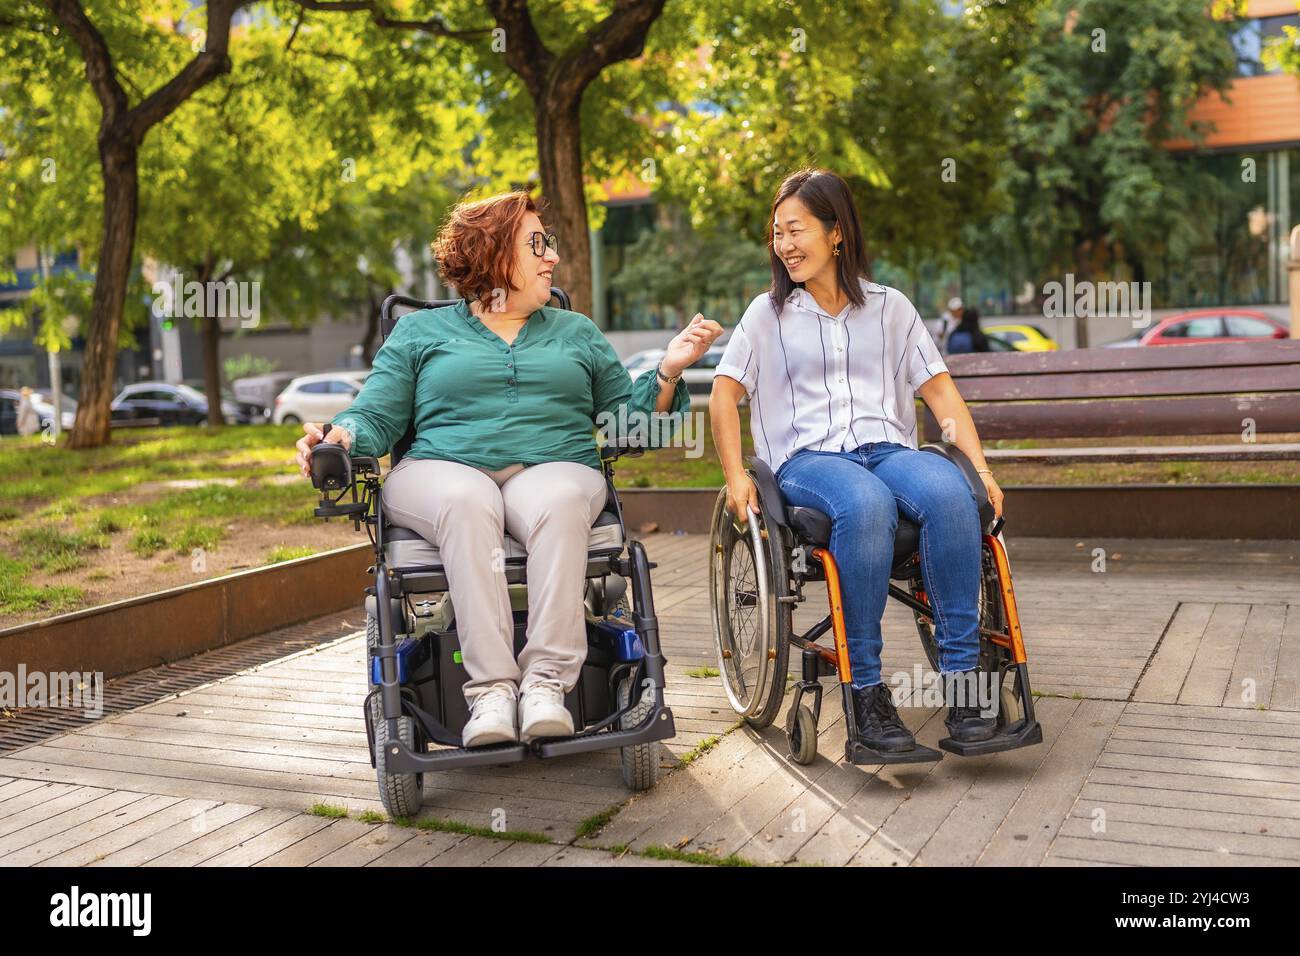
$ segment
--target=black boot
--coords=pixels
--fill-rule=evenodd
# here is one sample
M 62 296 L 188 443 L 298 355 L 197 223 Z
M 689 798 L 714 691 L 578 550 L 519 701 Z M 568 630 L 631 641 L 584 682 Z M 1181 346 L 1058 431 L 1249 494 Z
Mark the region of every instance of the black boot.
M 950 673 L 943 676 L 945 701 L 950 705 L 945 723 L 953 740 L 968 743 L 988 740 L 995 736 L 996 717 L 982 717 L 977 684 L 979 674 L 977 670 Z
M 860 742 L 873 750 L 890 753 L 915 750 L 915 739 L 902 722 L 892 701 L 890 688 L 882 683 L 868 687 L 852 690 L 856 727 Z

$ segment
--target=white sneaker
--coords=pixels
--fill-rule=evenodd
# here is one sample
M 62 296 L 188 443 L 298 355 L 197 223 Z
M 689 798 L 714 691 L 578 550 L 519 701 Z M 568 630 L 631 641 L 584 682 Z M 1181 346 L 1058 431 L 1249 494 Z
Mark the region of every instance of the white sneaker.
M 519 705 L 520 737 L 521 741 L 529 741 L 535 738 L 567 736 L 574 734 L 573 717 L 564 704 L 565 688 L 561 681 L 550 679 L 543 679 L 530 684 L 523 692 Z
M 463 746 L 468 748 L 506 742 L 517 742 L 519 738 L 516 721 L 516 706 L 517 692 L 514 684 L 501 682 L 492 685 L 477 696 L 471 706 L 471 714 L 463 730 Z

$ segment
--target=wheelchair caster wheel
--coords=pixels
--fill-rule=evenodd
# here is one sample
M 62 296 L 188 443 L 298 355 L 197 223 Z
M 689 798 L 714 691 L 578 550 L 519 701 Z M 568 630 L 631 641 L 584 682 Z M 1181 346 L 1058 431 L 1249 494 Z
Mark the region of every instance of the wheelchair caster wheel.
M 802 765 L 809 765 L 814 762 L 817 754 L 817 728 L 816 719 L 811 709 L 805 705 L 800 704 L 790 712 L 787 722 L 787 733 L 790 755 L 795 762 Z

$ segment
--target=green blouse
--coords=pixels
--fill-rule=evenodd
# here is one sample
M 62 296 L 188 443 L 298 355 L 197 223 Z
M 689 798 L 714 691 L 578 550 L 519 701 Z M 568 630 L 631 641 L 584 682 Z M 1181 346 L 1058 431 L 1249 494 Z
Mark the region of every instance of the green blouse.
M 463 303 L 404 315 L 374 358 L 372 371 L 354 402 L 332 421 L 354 433 L 353 454 L 383 456 L 413 424 L 416 436 L 406 458 L 448 460 L 495 471 L 517 462 L 571 461 L 601 467 L 593 429 L 600 424 L 611 439 L 637 438 L 647 447 L 661 447 L 674 437 L 682 415 L 689 410 L 689 396 L 683 380 L 677 383 L 671 414 L 654 414 L 660 383 L 652 371 L 633 381 L 604 335 L 585 315 L 547 306 L 532 314 L 510 345 L 488 328 Z

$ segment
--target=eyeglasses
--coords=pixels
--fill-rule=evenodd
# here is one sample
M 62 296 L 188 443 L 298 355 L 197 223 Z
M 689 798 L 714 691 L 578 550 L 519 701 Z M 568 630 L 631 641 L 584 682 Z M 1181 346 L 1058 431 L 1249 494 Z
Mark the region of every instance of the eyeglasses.
M 529 235 L 528 243 L 534 256 L 542 259 L 545 255 L 545 248 L 558 253 L 558 238 L 554 233 L 546 234 L 539 232 L 534 232 Z

